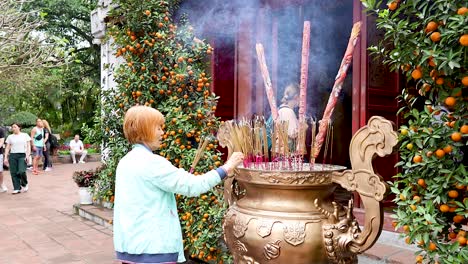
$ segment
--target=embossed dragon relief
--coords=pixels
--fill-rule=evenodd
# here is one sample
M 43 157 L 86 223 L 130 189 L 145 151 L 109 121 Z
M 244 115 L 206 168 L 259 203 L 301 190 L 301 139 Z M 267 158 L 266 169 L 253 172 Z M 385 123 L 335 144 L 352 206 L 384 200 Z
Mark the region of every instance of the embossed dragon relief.
M 318 199 L 317 198 L 314 202 L 315 207 L 327 218 L 328 223 L 322 225 L 323 233 L 323 239 L 327 255 L 331 263 L 342 264 L 357 263 L 357 254 L 360 244 L 356 240 L 361 232 L 359 226 L 352 213 L 353 207 L 353 199 L 350 200 L 346 212 L 346 216 L 340 219 L 339 215 L 340 207 L 337 203 L 333 202 L 334 211 L 330 212 L 320 207 Z
M 248 254 L 248 250 L 246 246 L 240 240 L 236 240 L 233 244 L 233 251 L 234 263 L 245 264 L 261 264 L 251 257 L 246 254 Z
M 234 241 L 233 249 L 234 263 L 243 264 L 261 264 L 252 257 L 248 255 L 248 250 L 244 243 L 239 240 Z M 275 240 L 277 241 L 267 242 L 263 248 L 263 256 L 266 261 L 275 259 L 280 256 L 281 248 L 280 246 L 281 240 Z
M 233 243 L 232 248 L 234 260 L 234 263 L 245 264 L 259 264 L 259 262 L 255 260 L 252 256 L 249 256 L 248 247 L 237 238 Z M 267 260 L 277 259 L 280 255 L 280 246 L 281 240 L 278 240 L 266 243 L 263 248 L 263 257 Z

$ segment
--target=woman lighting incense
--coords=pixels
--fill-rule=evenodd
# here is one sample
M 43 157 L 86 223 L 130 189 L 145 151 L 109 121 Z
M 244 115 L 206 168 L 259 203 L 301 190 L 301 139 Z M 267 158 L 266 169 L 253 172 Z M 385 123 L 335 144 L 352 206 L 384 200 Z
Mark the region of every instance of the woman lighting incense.
M 119 162 L 116 172 L 116 179 L 114 217 L 114 243 L 117 259 L 123 263 L 176 263 L 185 261 L 183 252 L 182 233 L 177 211 L 175 194 L 179 194 L 194 197 L 208 191 L 219 183 L 243 161 L 243 153 L 234 152 L 224 165 L 201 176 L 196 176 L 174 166 L 163 157 L 153 153 L 160 145 L 163 133 L 164 116 L 154 108 L 143 106 L 134 106 L 128 110 L 125 115 L 123 127 L 125 137 L 133 147 Z

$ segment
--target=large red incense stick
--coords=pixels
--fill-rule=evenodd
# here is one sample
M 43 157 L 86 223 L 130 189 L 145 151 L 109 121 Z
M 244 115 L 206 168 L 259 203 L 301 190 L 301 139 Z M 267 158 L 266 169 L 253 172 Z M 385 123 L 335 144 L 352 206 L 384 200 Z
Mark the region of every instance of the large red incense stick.
M 300 121 L 305 121 L 305 115 L 307 102 L 307 92 L 308 70 L 309 58 L 310 36 L 310 21 L 304 21 L 302 51 L 301 71 L 300 76 L 300 90 L 299 113 L 299 117 Z
M 335 79 L 335 82 L 325 109 L 323 117 L 319 125 L 319 131 L 316 137 L 314 148 L 314 156 L 317 157 L 320 151 L 326 136 L 329 122 L 333 113 L 338 98 L 342 89 L 342 86 L 346 76 L 348 68 L 351 64 L 352 59 L 355 45 L 356 45 L 359 34 L 360 34 L 361 22 L 356 22 L 353 26 L 351 34 L 346 51 Z
M 271 111 L 273 118 L 273 120 L 276 120 L 278 116 L 278 112 L 276 103 L 276 99 L 275 94 L 273 90 L 272 85 L 267 67 L 266 61 L 264 53 L 263 45 L 257 42 L 256 47 L 257 56 L 261 72 L 264 82 L 265 88 Z

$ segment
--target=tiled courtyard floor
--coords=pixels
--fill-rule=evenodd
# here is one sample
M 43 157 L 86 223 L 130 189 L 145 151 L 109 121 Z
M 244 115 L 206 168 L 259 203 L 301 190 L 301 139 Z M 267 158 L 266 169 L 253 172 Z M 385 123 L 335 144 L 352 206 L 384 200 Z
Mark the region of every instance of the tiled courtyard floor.
M 55 166 L 53 171 L 34 175 L 28 171 L 29 188 L 28 192 L 15 195 L 11 195 L 12 188 L 11 179 L 8 171 L 4 172 L 5 183 L 10 190 L 6 193 L 0 193 L 0 264 L 81 264 L 115 264 L 111 230 L 85 220 L 74 214 L 72 205 L 78 202 L 78 189 L 71 177 L 73 171 L 78 170 L 94 168 L 98 166 L 98 161 L 84 164 L 60 164 Z

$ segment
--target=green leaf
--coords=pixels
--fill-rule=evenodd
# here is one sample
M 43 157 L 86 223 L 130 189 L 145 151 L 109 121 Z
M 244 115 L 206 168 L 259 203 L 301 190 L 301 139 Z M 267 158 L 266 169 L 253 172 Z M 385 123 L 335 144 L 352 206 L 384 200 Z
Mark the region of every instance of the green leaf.
M 43 19 L 48 15 L 48 13 L 43 11 L 40 11 L 39 14 L 40 18 Z
M 454 61 L 450 61 L 448 64 L 451 69 L 458 68 L 460 68 L 460 64 L 458 62 Z
M 416 138 L 415 143 L 418 147 L 419 149 L 423 149 L 424 147 L 422 143 L 422 140 L 421 139 L 417 139 Z

